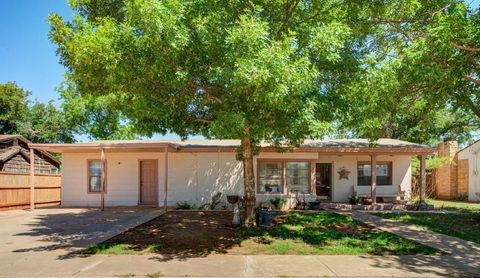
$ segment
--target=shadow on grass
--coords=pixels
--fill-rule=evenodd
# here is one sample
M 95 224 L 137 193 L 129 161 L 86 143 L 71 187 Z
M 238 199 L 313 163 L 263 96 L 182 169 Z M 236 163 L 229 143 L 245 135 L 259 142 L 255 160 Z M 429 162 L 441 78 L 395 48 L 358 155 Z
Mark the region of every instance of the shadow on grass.
M 160 254 L 152 259 L 166 261 L 176 259 L 183 260 L 194 257 L 204 257 L 210 254 L 360 254 L 382 255 L 391 254 L 397 255 L 412 254 L 439 254 L 436 250 L 369 227 L 349 217 L 327 212 L 302 213 L 296 212 L 282 214 L 276 217 L 276 225 L 271 228 L 254 227 L 250 228 L 240 228 L 230 226 L 232 215 L 230 211 L 172 211 L 104 242 L 93 245 L 79 253 L 79 255 L 104 254 Z
M 140 254 L 151 253 L 162 254 L 165 260 L 177 258 L 180 259 L 188 257 L 201 257 L 206 256 L 212 253 L 223 254 L 228 252 L 228 250 L 240 244 L 240 240 L 238 234 L 240 228 L 231 226 L 232 213 L 228 211 L 171 211 L 153 220 L 138 226 L 102 243 L 96 244 L 89 247 L 80 252 L 82 255 L 95 254 Z

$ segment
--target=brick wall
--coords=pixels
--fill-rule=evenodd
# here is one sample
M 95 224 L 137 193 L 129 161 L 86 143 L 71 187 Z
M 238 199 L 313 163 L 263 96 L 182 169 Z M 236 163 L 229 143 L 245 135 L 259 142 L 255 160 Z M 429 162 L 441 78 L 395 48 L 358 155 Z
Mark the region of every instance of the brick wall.
M 457 191 L 457 166 L 455 162 L 451 163 L 448 163 L 439 167 L 435 172 L 435 179 L 437 198 L 442 199 L 452 199 Z M 438 145 L 438 155 L 441 157 L 449 157 L 452 161 L 456 160 L 458 149 L 458 143 L 455 141 L 446 141 Z
M 469 176 L 469 163 L 468 159 L 464 159 L 460 160 L 457 160 L 457 186 L 458 186 L 457 190 L 458 194 L 468 194 Z
M 441 166 L 434 171 L 434 180 L 437 196 L 440 199 L 452 199 L 459 195 L 468 193 L 468 179 L 469 169 L 468 160 L 459 160 L 457 155 L 458 149 L 458 143 L 455 141 L 446 141 L 438 145 L 438 155 L 441 157 L 449 157 L 452 162 Z

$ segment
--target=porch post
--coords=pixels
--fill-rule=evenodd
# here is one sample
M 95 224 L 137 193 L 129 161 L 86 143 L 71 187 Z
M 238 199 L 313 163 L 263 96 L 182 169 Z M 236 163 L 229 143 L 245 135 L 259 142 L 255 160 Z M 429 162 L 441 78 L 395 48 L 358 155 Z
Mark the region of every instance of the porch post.
M 167 145 L 164 149 L 164 210 L 167 211 L 168 205 L 167 207 L 168 193 L 168 164 L 169 156 L 168 158 L 169 153 L 168 151 L 168 147 Z
M 373 154 L 371 156 L 371 193 L 372 203 L 375 204 L 376 202 L 376 164 L 377 166 L 376 160 L 376 156 L 377 155 Z
M 424 155 L 420 155 L 420 188 L 419 192 L 420 198 L 420 202 L 422 205 L 425 204 L 425 195 L 426 177 L 426 156 Z
M 30 180 L 29 178 L 30 186 L 30 210 L 34 212 L 35 206 L 35 162 L 35 158 L 34 149 L 32 148 L 30 148 Z
M 101 211 L 104 211 L 104 201 L 105 183 L 105 174 L 106 162 L 104 148 L 102 148 L 101 151 Z
M 310 193 L 314 195 L 316 195 L 316 162 L 317 161 L 313 160 L 311 161 L 310 162 Z

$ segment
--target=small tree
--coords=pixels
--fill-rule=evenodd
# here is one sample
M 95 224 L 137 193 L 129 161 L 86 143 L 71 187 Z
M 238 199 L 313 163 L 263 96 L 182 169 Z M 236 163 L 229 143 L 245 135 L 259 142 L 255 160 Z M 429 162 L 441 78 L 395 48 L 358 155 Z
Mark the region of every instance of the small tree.
M 307 137 L 320 137 L 329 125 L 317 119 L 322 112 L 317 105 L 320 96 L 339 85 L 357 65 L 354 58 L 360 54 L 357 42 L 362 39 L 363 23 L 368 16 L 367 10 L 374 4 L 331 1 L 201 1 L 150 0 L 109 1 L 77 0 L 71 2 L 76 14 L 72 22 L 65 22 L 56 14 L 50 15 L 51 39 L 57 44 L 61 62 L 67 67 L 69 80 L 74 82 L 82 97 L 107 97 L 128 120 L 139 134 L 146 135 L 171 131 L 185 138 L 193 134 L 202 134 L 208 138 L 239 139 L 238 158 L 243 161 L 247 225 L 254 222 L 255 187 L 253 156 L 258 153 L 260 142 L 266 141 L 277 147 L 298 145 Z

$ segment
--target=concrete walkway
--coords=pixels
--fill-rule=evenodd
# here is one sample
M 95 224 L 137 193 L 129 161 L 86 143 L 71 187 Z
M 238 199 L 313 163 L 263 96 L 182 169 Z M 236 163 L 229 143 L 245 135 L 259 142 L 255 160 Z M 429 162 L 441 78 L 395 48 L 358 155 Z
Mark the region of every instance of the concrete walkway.
M 480 244 L 454 237 L 434 232 L 429 231 L 420 227 L 393 220 L 387 219 L 373 215 L 367 212 L 359 211 L 337 211 L 334 212 L 344 215 L 348 215 L 357 220 L 373 226 L 382 230 L 434 248 L 443 251 L 449 255 L 445 256 L 447 259 L 458 260 L 466 268 L 474 268 L 478 270 L 477 275 L 480 276 Z
M 146 276 L 155 274 L 168 277 L 472 277 L 479 277 L 479 268 L 467 267 L 457 260 L 453 260 L 445 256 L 382 256 L 310 255 L 306 256 L 294 255 L 211 255 L 204 257 L 184 258 L 155 255 L 98 255 L 82 257 L 70 257 L 59 251 L 36 253 L 24 253 L 20 257 L 8 256 L 0 256 L 0 276 L 15 277 L 90 277 L 94 276 L 113 277 L 130 277 L 127 275 Z

